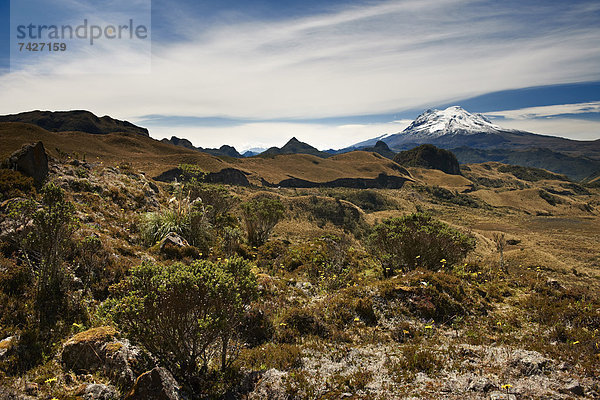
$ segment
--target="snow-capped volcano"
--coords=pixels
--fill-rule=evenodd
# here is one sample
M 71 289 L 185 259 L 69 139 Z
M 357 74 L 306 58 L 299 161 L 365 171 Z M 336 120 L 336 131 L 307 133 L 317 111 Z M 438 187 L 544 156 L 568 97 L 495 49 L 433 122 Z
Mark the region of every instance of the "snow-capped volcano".
M 494 124 L 481 114 L 474 114 L 470 113 L 459 106 L 452 106 L 443 110 L 431 109 L 426 111 L 419 116 L 401 134 L 410 135 L 414 137 L 438 137 L 446 135 L 454 135 L 459 134 L 463 135 L 485 133 L 496 133 L 504 129 Z
M 480 148 L 487 148 L 498 147 L 513 141 L 515 135 L 522 136 L 529 133 L 503 128 L 493 123 L 482 114 L 471 113 L 459 106 L 452 106 L 442 110 L 430 109 L 422 113 L 405 129 L 401 132 L 373 139 L 356 144 L 354 148 L 373 146 L 377 140 L 383 141 L 394 151 L 409 149 L 418 145 L 428 143 L 444 148 L 454 148 L 464 146 Z

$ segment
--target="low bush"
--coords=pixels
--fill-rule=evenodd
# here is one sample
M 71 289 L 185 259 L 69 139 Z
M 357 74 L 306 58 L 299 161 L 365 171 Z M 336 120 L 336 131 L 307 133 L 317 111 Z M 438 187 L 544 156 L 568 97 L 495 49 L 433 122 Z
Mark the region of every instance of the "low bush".
M 175 263 L 170 265 L 144 264 L 131 270 L 131 275 L 114 288 L 116 298 L 107 304 L 116 322 L 131 338 L 142 344 L 184 382 L 189 382 L 214 365 L 218 365 L 222 371 L 227 368 L 235 358 L 240 344 L 238 338 L 239 328 L 247 307 L 256 297 L 256 282 L 248 262 L 240 258 L 233 258 L 214 262 L 203 260 L 189 264 Z
M 362 236 L 363 233 L 366 228 L 366 225 L 360 212 L 354 205 L 339 199 L 335 199 L 312 196 L 307 203 L 303 205 L 312 217 L 318 221 L 322 227 L 326 224 L 330 223 L 339 228 L 358 237 Z
M 274 338 L 279 343 L 296 343 L 301 337 L 311 335 L 324 337 L 327 333 L 327 329 L 323 321 L 321 316 L 316 313 L 313 309 L 305 307 L 290 307 L 284 310 L 276 321 L 275 328 L 276 330 Z
M 255 246 L 259 246 L 265 243 L 269 238 L 274 227 L 284 216 L 285 207 L 281 201 L 277 197 L 259 196 L 241 204 L 243 220 L 250 245 Z
M 350 202 L 359 207 L 366 212 L 371 212 L 382 211 L 396 208 L 397 204 L 382 193 L 372 189 L 323 189 L 322 191 L 325 195 Z
M 435 220 L 431 216 L 421 213 L 417 213 L 400 218 L 394 218 L 386 220 L 374 227 L 368 239 L 368 245 L 372 253 L 381 263 L 383 270 L 384 276 L 388 277 L 399 271 L 408 271 L 418 267 L 422 267 L 433 270 L 437 270 L 446 265 L 452 265 L 461 261 L 471 251 L 475 248 L 475 241 L 473 237 L 466 235 L 442 222 Z

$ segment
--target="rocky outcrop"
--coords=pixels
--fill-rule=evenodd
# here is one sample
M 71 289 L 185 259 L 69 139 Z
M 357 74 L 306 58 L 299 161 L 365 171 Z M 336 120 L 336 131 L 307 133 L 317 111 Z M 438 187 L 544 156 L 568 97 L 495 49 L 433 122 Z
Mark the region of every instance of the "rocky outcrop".
M 149 357 L 138 348 L 131 345 L 128 340 L 118 339 L 116 330 L 111 327 L 98 327 L 80 333 L 74 336 L 65 343 L 60 356 L 62 364 L 69 370 L 79 373 L 101 372 L 108 377 L 117 385 L 123 387 L 130 387 L 134 382 L 137 376 L 151 366 Z
M 299 188 L 332 187 L 340 187 L 362 189 L 378 188 L 395 189 L 400 189 L 409 179 L 402 176 L 386 175 L 388 174 L 381 173 L 375 178 L 342 178 L 326 182 L 315 182 L 293 177 L 282 181 L 275 185 L 264 181 L 268 186 L 292 187 Z
M 11 155 L 5 163 L 6 167 L 19 171 L 28 176 L 33 178 L 35 183 L 39 188 L 46 178 L 47 178 L 49 169 L 48 166 L 48 158 L 42 142 L 37 142 L 37 143 L 26 145 Z
M 440 170 L 448 174 L 456 175 L 460 175 L 460 170 L 459 163 L 455 155 L 450 151 L 438 148 L 430 144 L 425 144 L 406 151 L 400 152 L 394 157 L 394 161 L 404 166 L 411 167 L 417 167 Z
M 181 398 L 179 394 L 179 386 L 171 374 L 165 369 L 160 367 L 156 367 L 150 371 L 144 373 L 137 378 L 133 387 L 129 393 L 125 398 L 125 400 L 177 400 Z

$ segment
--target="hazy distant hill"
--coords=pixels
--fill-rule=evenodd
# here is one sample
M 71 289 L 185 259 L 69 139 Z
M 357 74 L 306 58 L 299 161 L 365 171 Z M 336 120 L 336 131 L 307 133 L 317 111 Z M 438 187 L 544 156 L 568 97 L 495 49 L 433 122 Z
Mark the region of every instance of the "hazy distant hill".
M 300 141 L 293 136 L 284 146 L 280 148 L 276 147 L 272 147 L 263 152 L 258 156 L 272 156 L 284 154 L 305 154 L 314 155 L 323 158 L 327 158 L 331 156 L 329 153 L 321 151 L 310 145 Z
M 121 132 L 132 133 L 149 136 L 148 129 L 137 126 L 127 121 L 116 120 L 108 116 L 98 117 L 89 111 L 81 110 L 51 112 L 53 111 L 39 111 L 39 110 L 10 115 L 0 116 L 0 122 L 20 122 L 33 124 L 52 132 L 77 131 L 94 134 L 104 134 L 116 132 Z

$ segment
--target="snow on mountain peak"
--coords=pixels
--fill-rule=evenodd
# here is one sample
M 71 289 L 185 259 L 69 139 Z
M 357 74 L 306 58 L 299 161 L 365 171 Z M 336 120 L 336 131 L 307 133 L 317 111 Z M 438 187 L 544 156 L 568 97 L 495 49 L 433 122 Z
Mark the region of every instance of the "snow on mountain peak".
M 502 128 L 494 124 L 481 114 L 474 114 L 470 113 L 459 106 L 452 106 L 442 110 L 430 109 L 421 114 L 414 122 L 401 133 L 406 134 L 435 137 L 451 134 L 461 134 L 466 135 L 480 133 L 493 133 L 502 130 Z

